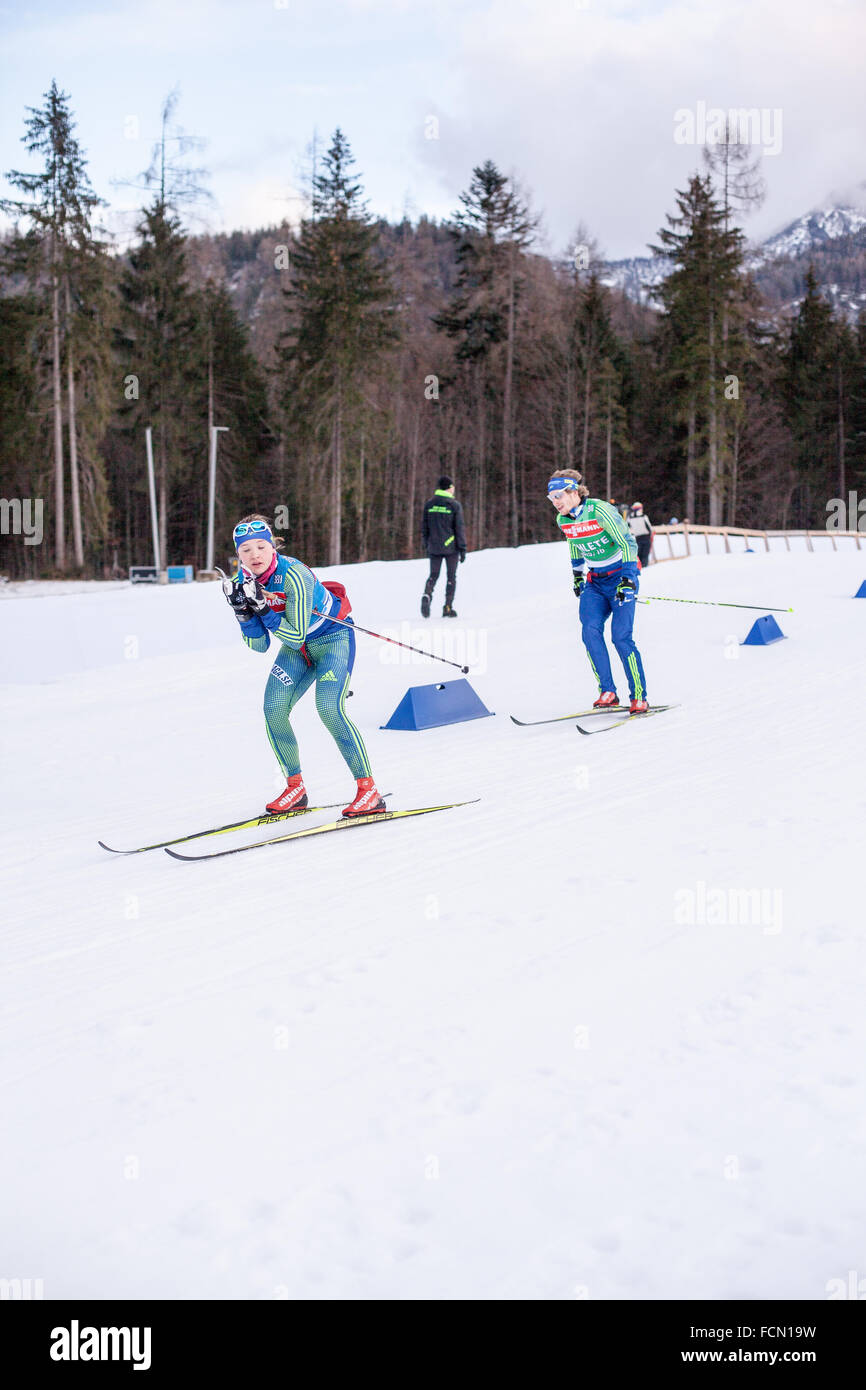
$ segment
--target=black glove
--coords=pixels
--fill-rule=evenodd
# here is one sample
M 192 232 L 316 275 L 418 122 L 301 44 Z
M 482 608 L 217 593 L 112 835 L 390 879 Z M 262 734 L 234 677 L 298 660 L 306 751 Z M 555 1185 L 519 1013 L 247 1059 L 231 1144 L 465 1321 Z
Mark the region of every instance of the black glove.
M 586 576 L 581 572 L 574 572 L 574 582 L 573 587 L 575 596 L 579 599 L 586 584 Z
M 239 623 L 247 622 L 253 615 L 241 585 L 234 583 L 232 579 L 219 570 L 222 577 L 222 589 L 227 601 Z
M 618 606 L 622 606 L 623 603 L 635 600 L 637 586 L 631 578 L 622 578 L 617 586 L 614 597 Z
M 459 552 L 459 564 L 465 562 L 466 557 L 466 553 L 467 553 L 465 549 L 461 549 Z
M 250 617 L 258 617 L 261 623 L 271 632 L 275 632 L 279 627 L 282 621 L 282 615 L 270 606 L 267 601 L 266 592 L 258 579 L 252 576 L 243 580 L 242 586 L 250 612 Z
M 247 604 L 251 614 L 257 616 L 261 616 L 269 611 L 268 605 L 263 587 L 256 577 L 243 578 L 241 586 Z

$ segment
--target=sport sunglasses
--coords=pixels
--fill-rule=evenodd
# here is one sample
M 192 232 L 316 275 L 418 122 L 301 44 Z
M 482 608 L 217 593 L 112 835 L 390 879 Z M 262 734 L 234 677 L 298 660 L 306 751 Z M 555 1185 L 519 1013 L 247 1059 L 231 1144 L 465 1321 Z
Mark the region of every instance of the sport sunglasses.
M 270 535 L 270 528 L 268 524 L 264 522 L 256 520 L 251 522 L 241 523 L 235 526 L 233 534 L 236 539 L 248 536 L 260 535 L 264 533 Z

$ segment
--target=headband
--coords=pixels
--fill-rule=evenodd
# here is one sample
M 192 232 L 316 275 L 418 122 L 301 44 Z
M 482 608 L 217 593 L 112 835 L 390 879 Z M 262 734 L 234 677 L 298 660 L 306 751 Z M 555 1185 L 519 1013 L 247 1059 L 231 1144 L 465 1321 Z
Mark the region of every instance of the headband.
M 552 478 L 548 483 L 547 488 L 548 494 L 558 491 L 566 491 L 577 490 L 579 485 L 575 480 L 568 478 Z
M 265 540 L 273 544 L 273 536 L 269 527 L 265 522 L 255 521 L 238 523 L 233 530 L 233 539 L 236 549 L 247 540 Z

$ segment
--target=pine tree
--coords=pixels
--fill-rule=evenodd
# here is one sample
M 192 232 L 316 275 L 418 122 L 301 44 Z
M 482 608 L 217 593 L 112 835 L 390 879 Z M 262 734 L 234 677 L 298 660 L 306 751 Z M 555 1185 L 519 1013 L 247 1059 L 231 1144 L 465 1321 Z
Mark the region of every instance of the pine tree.
M 41 460 L 51 458 L 45 446 L 44 411 L 34 388 L 42 375 L 44 307 L 33 294 L 0 295 L 0 459 L 2 463 L 2 489 L 5 497 L 42 498 L 50 481 L 49 473 L 41 466 Z M 32 576 L 36 548 L 0 533 L 0 557 L 3 570 Z
M 119 282 L 124 321 L 117 336 L 117 363 L 125 385 L 124 400 L 112 438 L 112 457 L 117 472 L 116 491 L 124 497 L 127 554 L 141 550 L 150 534 L 144 464 L 144 429 L 153 428 L 160 550 L 163 563 L 169 562 L 169 550 L 191 557 L 201 553 L 196 541 L 198 521 L 189 516 L 183 493 L 192 480 L 206 475 L 209 444 L 201 402 L 207 379 L 204 335 L 199 331 L 203 306 L 193 291 L 187 257 L 187 233 L 181 221 L 181 211 L 210 196 L 204 187 L 205 169 L 189 167 L 189 155 L 200 150 L 205 142 L 182 131 L 175 119 L 180 92 L 174 88 L 161 106 L 159 138 L 153 144 L 149 168 L 130 186 L 150 195 L 137 227 L 138 242 L 129 253 Z
M 797 525 L 809 526 L 815 524 L 819 500 L 822 504 L 832 493 L 840 472 L 844 475 L 844 429 L 843 346 L 831 306 L 819 291 L 813 268 L 809 267 L 806 279 L 806 294 L 790 327 L 789 339 L 784 356 L 783 397 L 796 444 Z
M 600 400 L 604 402 L 604 415 L 613 424 L 614 406 L 618 399 L 618 376 L 613 361 L 618 352 L 610 321 L 609 296 L 593 269 L 585 286 L 579 283 L 577 307 L 572 327 L 572 332 L 583 390 L 582 411 L 582 429 L 579 470 L 583 472 L 589 467 L 590 441 L 596 409 Z
M 138 226 L 139 243 L 130 251 L 119 289 L 125 309 L 119 352 L 124 380 L 130 382 L 128 401 L 121 416 L 124 429 L 134 432 L 141 471 L 135 489 L 144 489 L 143 473 L 144 429 L 151 426 L 153 433 L 160 549 L 163 563 L 168 563 L 169 531 L 177 519 L 183 528 L 184 517 L 174 515 L 179 484 L 187 474 L 189 456 L 196 453 L 206 461 L 207 455 L 203 421 L 195 415 L 195 390 L 206 374 L 201 358 L 196 355 L 198 318 L 196 301 L 187 281 L 184 234 L 179 220 L 158 197 L 145 211 Z
M 766 186 L 760 170 L 761 156 L 752 144 L 741 139 L 741 129 L 729 116 L 725 120 L 723 140 L 703 148 L 704 164 L 715 183 L 724 217 L 723 226 L 726 234 L 730 231 L 735 210 L 746 212 L 760 207 L 765 198 Z M 727 475 L 727 491 L 728 525 L 734 525 L 736 519 L 740 438 L 744 414 L 744 400 L 726 395 L 727 404 L 721 419 L 719 452 L 722 472 Z M 751 336 L 738 333 L 743 305 L 734 306 L 733 340 L 731 340 L 731 303 L 723 296 L 721 317 L 720 371 L 727 379 L 731 362 L 736 361 L 738 381 L 744 377 L 746 364 L 754 360 L 750 351 Z
M 704 147 L 702 153 L 704 165 L 715 182 L 724 216 L 724 231 L 730 231 L 734 210 L 745 211 L 760 207 L 764 200 L 766 189 L 765 181 L 760 171 L 761 156 L 752 144 L 741 139 L 742 133 L 737 124 L 726 117 L 723 140 Z
M 849 420 L 847 461 L 848 471 L 848 486 L 857 489 L 861 497 L 866 496 L 866 312 L 862 312 L 853 333 L 853 357 L 849 391 Z M 866 520 L 861 516 L 859 523 L 866 532 Z
M 435 317 L 434 323 L 456 342 L 456 360 L 474 398 L 476 447 L 475 472 L 476 544 L 483 544 L 488 481 L 494 490 L 504 486 L 509 502 L 504 534 L 512 545 L 517 545 L 520 514 L 515 453 L 513 383 L 518 311 L 523 282 L 522 262 L 538 225 L 513 183 L 489 160 L 473 169 L 469 189 L 460 195 L 462 207 L 455 217 L 453 229 L 458 269 L 456 284 L 449 306 Z M 501 471 L 488 457 L 488 440 L 501 433 Z M 489 417 L 501 400 L 499 431 Z M 502 343 L 502 352 L 494 351 Z
M 406 217 L 390 233 L 386 246 L 389 269 L 399 309 L 402 333 L 396 357 L 395 379 L 382 382 L 378 398 L 381 407 L 376 416 L 380 434 L 379 457 L 388 461 L 388 471 L 367 469 L 367 496 L 377 501 L 372 514 L 377 526 L 363 528 L 359 558 L 367 558 L 367 553 L 412 556 L 419 552 L 419 508 L 421 491 L 432 487 L 436 475 L 450 471 L 446 455 L 453 442 L 459 411 L 447 391 L 440 396 L 438 386 L 453 370 L 449 344 L 435 328 L 432 315 L 442 307 L 440 257 L 442 248 L 451 249 L 447 230 L 422 217 L 415 227 Z
M 510 503 L 510 545 L 518 546 L 521 511 L 518 494 L 518 473 L 515 455 L 514 392 L 515 349 L 517 330 L 517 318 L 526 277 L 520 274 L 521 264 L 537 230 L 538 218 L 533 216 L 512 182 L 508 189 L 504 220 L 506 299 L 506 325 L 502 423 L 502 452 Z
M 693 175 L 686 190 L 677 192 L 678 215 L 668 214 L 668 227 L 659 232 L 660 245 L 651 248 L 655 254 L 669 257 L 675 266 L 658 291 L 667 315 L 668 379 L 677 399 L 678 414 L 687 427 L 686 514 L 694 521 L 694 482 L 697 469 L 706 465 L 709 495 L 709 525 L 718 526 L 722 523 L 725 481 L 720 464 L 719 433 L 721 323 L 726 312 L 730 323 L 742 258 L 742 233 L 736 228 L 724 229 L 725 213 L 713 194 L 710 176 Z
M 560 309 L 544 348 L 545 371 L 552 385 L 551 407 L 560 425 L 563 455 L 556 462 L 561 466 L 578 469 L 591 478 L 590 485 L 611 496 L 614 451 L 627 452 L 629 448 L 626 414 L 622 404 L 625 353 L 611 325 L 611 294 L 600 281 L 596 265 L 585 276 L 571 266 L 559 270 Z
M 30 153 L 44 156 L 44 169 L 35 174 L 14 170 L 7 174 L 8 181 L 28 196 L 23 200 L 2 200 L 2 209 L 30 222 L 27 232 L 14 236 L 5 258 L 7 267 L 25 275 L 42 306 L 46 323 L 50 318 L 55 520 L 55 563 L 60 570 L 66 569 L 65 480 L 63 437 L 64 405 L 63 370 L 65 358 L 66 396 L 74 557 L 77 567 L 85 565 L 79 458 L 79 415 L 76 398 L 77 381 L 83 374 L 75 354 L 85 326 L 81 313 L 85 299 L 96 298 L 107 313 L 106 290 L 110 274 L 104 249 L 91 228 L 95 210 L 101 202 L 90 185 L 86 159 L 74 134 L 75 126 L 67 95 L 52 82 L 41 109 L 27 108 L 30 113 L 22 139 Z M 104 478 L 95 448 L 91 447 L 87 460 L 87 484 L 91 497 L 103 496 Z M 87 371 L 98 374 L 90 389 L 98 395 L 108 369 L 107 351 L 88 354 Z M 95 520 L 104 527 L 104 509 L 97 504 Z
M 207 456 L 212 425 L 225 427 L 218 449 L 215 518 L 215 535 L 228 535 L 235 517 L 263 505 L 262 495 L 273 486 L 267 468 L 276 442 L 270 425 L 266 378 L 250 350 L 248 333 L 235 312 L 227 287 L 208 283 L 196 294 L 196 337 L 190 356 L 202 365 L 190 405 L 194 434 L 200 445 L 189 453 L 189 473 L 182 477 L 188 533 L 185 539 L 185 553 L 205 557 L 207 514 L 207 470 L 200 464 Z
M 354 161 L 346 136 L 338 128 L 313 180 L 312 216 L 302 222 L 291 264 L 292 283 L 286 292 L 291 321 L 279 353 L 282 401 L 290 438 L 304 444 L 311 457 L 328 460 L 328 489 L 327 561 L 338 565 L 342 554 L 343 510 L 349 461 L 355 465 L 347 491 L 353 511 L 358 514 L 362 431 L 369 404 L 369 388 L 397 336 L 392 287 L 378 251 L 379 234 L 361 198 L 361 185 L 352 172 Z M 301 506 L 315 507 L 317 471 L 312 468 Z

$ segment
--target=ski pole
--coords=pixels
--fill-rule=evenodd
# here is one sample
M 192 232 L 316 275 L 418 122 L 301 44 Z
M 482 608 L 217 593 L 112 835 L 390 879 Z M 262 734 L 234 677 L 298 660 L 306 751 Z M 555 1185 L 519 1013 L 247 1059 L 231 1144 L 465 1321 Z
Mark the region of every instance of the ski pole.
M 750 609 L 765 612 L 794 612 L 793 608 L 773 608 L 765 606 L 741 604 L 737 603 L 700 600 L 682 598 L 676 598 L 654 595 L 649 598 L 636 600 L 642 603 L 658 601 L 680 602 L 710 606 L 726 606 Z
M 333 617 L 328 617 L 328 621 L 334 622 L 344 626 L 425 656 L 432 660 L 436 660 L 456 667 L 464 674 L 468 674 L 469 667 L 439 656 L 433 653 L 409 645 L 362 627 L 354 623 L 349 623 Z M 219 567 L 215 567 L 222 578 L 223 589 L 227 596 L 231 592 L 232 581 Z M 321 617 L 327 617 L 317 610 L 312 609 L 313 615 Z
M 464 675 L 470 671 L 468 665 L 462 666 L 458 663 L 442 657 L 428 651 L 400 642 L 395 639 L 377 633 L 353 623 L 349 623 L 330 616 L 327 621 L 334 622 L 352 629 L 425 656 L 432 660 L 436 660 L 457 667 Z M 312 613 L 317 616 L 326 617 L 317 610 L 313 609 Z

